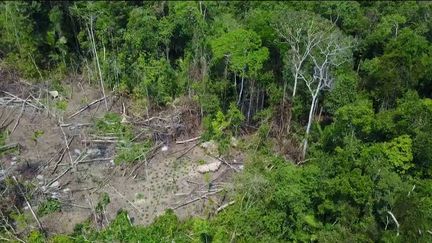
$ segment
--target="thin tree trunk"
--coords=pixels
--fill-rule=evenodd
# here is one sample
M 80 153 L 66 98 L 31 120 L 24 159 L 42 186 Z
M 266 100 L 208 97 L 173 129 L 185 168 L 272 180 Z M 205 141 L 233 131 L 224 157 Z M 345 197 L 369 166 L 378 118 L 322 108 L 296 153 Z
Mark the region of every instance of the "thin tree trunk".
M 316 101 L 318 94 L 319 89 L 317 89 L 317 90 L 313 96 L 312 95 L 312 100 L 310 109 L 309 113 L 308 122 L 306 129 L 306 132 L 303 144 L 302 159 L 304 159 L 306 155 L 307 150 L 308 142 L 311 126 L 313 119 L 313 115 L 315 110 L 316 102 Z
M 241 101 L 242 97 L 243 90 L 244 86 L 244 71 L 242 74 L 241 82 L 241 86 L 239 95 L 237 105 L 239 105 Z
M 284 82 L 283 93 L 282 107 L 285 107 L 286 93 L 287 83 L 286 79 Z
M 296 94 L 298 79 L 299 68 L 296 67 L 294 78 L 294 84 L 292 96 L 292 100 L 294 100 Z
M 254 89 L 254 85 L 252 81 L 251 83 L 250 89 L 249 102 L 247 116 L 247 123 L 251 122 L 250 121 L 250 119 L 252 104 Z
M 254 114 L 258 111 L 259 107 L 259 105 L 260 91 L 259 86 L 256 91 L 256 103 L 254 107 L 255 111 L 254 109 L 253 115 Z
M 93 29 L 93 17 L 91 17 L 90 20 L 90 29 L 89 31 L 91 35 L 91 40 L 93 48 L 94 55 L 95 57 L 98 70 L 100 79 L 100 83 L 103 96 L 104 97 L 106 97 L 105 91 L 104 89 L 103 78 L 100 66 L 99 60 L 95 43 L 95 41 Z M 104 99 L 105 107 L 106 105 L 106 110 L 108 111 L 107 99 Z

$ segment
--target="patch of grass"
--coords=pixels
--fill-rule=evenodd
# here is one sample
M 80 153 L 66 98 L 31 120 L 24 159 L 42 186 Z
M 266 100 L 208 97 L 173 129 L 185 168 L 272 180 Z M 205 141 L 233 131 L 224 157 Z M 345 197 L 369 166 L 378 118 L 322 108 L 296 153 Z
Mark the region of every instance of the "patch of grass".
M 206 172 L 204 175 L 204 180 L 206 184 L 209 184 L 210 182 L 212 177 L 211 176 L 210 172 Z
M 15 154 L 19 154 L 19 147 L 13 147 L 9 148 L 2 148 L 0 151 L 0 156 L 5 155 Z M 0 147 L 4 146 L 6 145 L 6 141 L 9 135 L 9 132 L 6 130 L 2 131 L 0 131 Z
M 66 111 L 68 104 L 67 100 L 63 99 L 64 100 L 58 100 L 55 104 L 56 109 L 63 111 Z
M 200 165 L 202 165 L 206 164 L 206 161 L 202 159 L 201 159 L 196 162 Z
M 110 198 L 108 194 L 109 193 L 104 192 L 101 197 L 100 200 L 97 205 L 95 209 L 97 213 L 102 213 L 106 207 L 110 202 Z
M 121 117 L 119 114 L 113 113 L 106 113 L 103 118 L 100 118 L 95 121 L 95 129 L 97 134 L 102 135 L 109 134 L 113 134 L 119 137 L 124 140 L 131 140 L 132 136 L 132 131 L 131 127 L 121 123 Z
M 25 214 L 19 212 L 13 211 L 12 212 L 9 216 L 12 218 L 19 228 L 23 228 L 27 227 L 28 223 L 28 220 Z
M 8 133 L 5 129 L 4 131 L 0 131 L 0 146 L 4 146 L 6 144 L 6 140 L 8 136 Z
M 41 130 L 37 130 L 35 131 L 34 132 L 32 138 L 33 141 L 36 142 L 37 142 L 38 138 L 41 137 L 44 133 L 45 132 Z
M 137 193 L 136 195 L 136 199 L 140 200 L 143 199 L 144 199 L 144 194 L 142 193 Z
M 149 151 L 152 145 L 153 144 L 149 141 L 143 141 L 145 142 L 133 143 L 127 142 L 125 143 L 121 143 L 117 148 L 117 155 L 114 160 L 115 164 L 128 163 L 134 163 L 134 162 L 144 158 Z
M 51 213 L 60 211 L 61 209 L 61 203 L 56 199 L 52 199 L 50 198 L 40 204 L 37 212 L 39 216 L 42 216 L 47 215 Z

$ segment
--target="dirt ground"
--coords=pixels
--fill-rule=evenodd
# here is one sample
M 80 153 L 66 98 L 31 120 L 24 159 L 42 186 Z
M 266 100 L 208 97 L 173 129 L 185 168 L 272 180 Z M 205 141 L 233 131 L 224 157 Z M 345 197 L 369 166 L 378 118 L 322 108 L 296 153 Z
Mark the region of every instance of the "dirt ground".
M 51 234 L 72 232 L 75 225 L 89 219 L 95 225 L 102 227 L 108 224 L 116 215 L 120 209 L 126 209 L 135 223 L 145 225 L 151 223 L 153 219 L 169 208 L 173 208 L 180 218 L 186 218 L 195 215 L 207 216 L 229 201 L 226 195 L 230 193 L 233 174 L 241 169 L 242 155 L 236 152 L 230 159 L 232 164 L 223 163 L 212 153 L 198 144 L 198 140 L 182 143 L 176 142 L 200 136 L 200 129 L 196 125 L 188 127 L 193 121 L 193 115 L 188 116 L 178 115 L 177 119 L 187 127 L 168 139 L 162 139 L 154 151 L 154 156 L 144 161 L 140 161 L 132 165 L 114 165 L 113 160 L 116 154 L 116 143 L 98 142 L 91 136 L 93 120 L 106 114 L 105 100 L 95 103 L 74 117 L 68 118 L 73 114 L 90 103 L 101 98 L 101 93 L 97 88 L 85 83 L 64 84 L 68 92 L 68 97 L 51 97 L 47 92 L 47 86 L 40 85 L 21 84 L 17 81 L 1 84 L 0 96 L 0 124 L 5 125 L 11 133 L 7 139 L 6 144 L 19 144 L 19 154 L 0 155 L 0 168 L 8 175 L 14 175 L 34 185 L 30 202 L 34 211 L 45 198 L 57 198 L 62 204 L 61 211 L 49 214 L 40 218 L 41 223 L 46 231 Z M 109 95 L 106 101 L 111 112 L 128 115 L 130 104 L 129 100 Z M 176 106 L 167 111 L 155 111 L 148 117 L 134 117 L 126 116 L 129 121 L 145 121 L 152 117 L 159 117 L 169 114 L 175 114 Z M 94 209 L 104 193 L 109 195 L 110 201 L 102 215 Z M 222 165 L 214 172 L 200 173 L 196 170 L 201 164 L 218 163 Z M 65 111 L 56 110 L 53 104 L 58 99 L 65 99 L 68 105 Z M 141 131 L 144 125 L 134 125 L 134 131 Z M 26 211 L 29 215 L 29 208 L 25 207 Z

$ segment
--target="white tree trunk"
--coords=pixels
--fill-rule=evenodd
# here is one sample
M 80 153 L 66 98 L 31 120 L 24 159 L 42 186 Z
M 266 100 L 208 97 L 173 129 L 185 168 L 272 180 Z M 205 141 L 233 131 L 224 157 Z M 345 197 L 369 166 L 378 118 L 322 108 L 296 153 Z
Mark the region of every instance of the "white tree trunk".
M 237 105 L 239 105 L 241 101 L 242 97 L 243 90 L 244 86 L 244 75 L 243 73 L 241 80 L 241 86 L 238 99 Z
M 93 29 L 93 17 L 91 17 L 90 20 L 90 26 L 89 31 L 92 44 L 93 48 L 94 56 L 95 57 L 99 75 L 100 79 L 100 83 L 103 96 L 104 97 L 106 97 L 104 88 L 102 72 L 101 71 L 99 60 L 95 43 L 95 41 Z M 104 99 L 105 107 L 106 105 L 106 110 L 108 111 L 107 99 Z
M 305 137 L 303 143 L 302 159 L 304 159 L 306 155 L 308 144 L 308 139 L 312 122 L 313 118 L 313 112 L 315 108 L 315 101 L 316 97 L 313 97 L 311 104 L 310 110 L 309 112 L 308 123 L 306 129 Z

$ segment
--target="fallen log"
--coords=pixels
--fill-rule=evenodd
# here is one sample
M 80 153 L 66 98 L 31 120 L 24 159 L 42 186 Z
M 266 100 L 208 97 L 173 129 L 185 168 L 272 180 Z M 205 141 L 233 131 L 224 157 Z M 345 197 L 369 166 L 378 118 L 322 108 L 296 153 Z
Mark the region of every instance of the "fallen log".
M 201 138 L 201 136 L 199 136 L 197 137 L 181 141 L 176 141 L 176 144 L 182 144 L 192 142 L 197 140 Z
M 110 96 L 105 96 L 92 102 L 86 105 L 80 109 L 79 110 L 68 117 L 70 119 L 74 117 L 84 111 L 89 108 L 93 105 L 102 101 L 108 98 Z
M 0 152 L 6 151 L 11 149 L 16 148 L 20 146 L 18 143 L 11 143 L 13 144 L 9 144 L 2 146 L 0 146 Z

